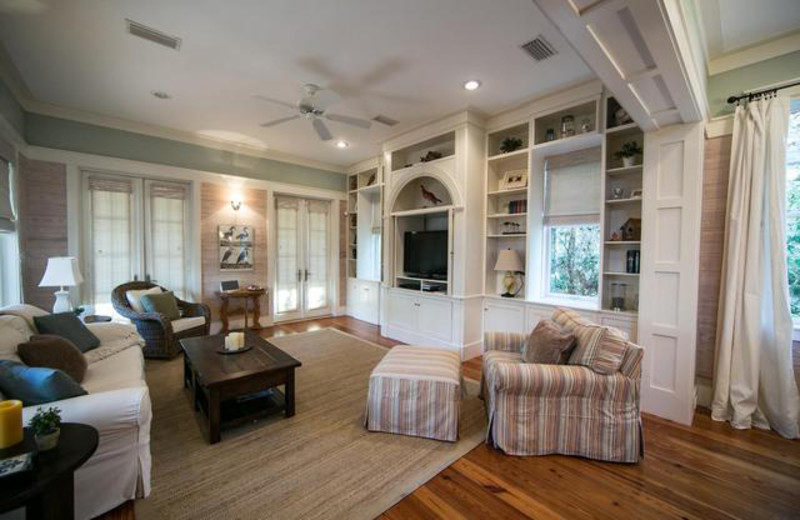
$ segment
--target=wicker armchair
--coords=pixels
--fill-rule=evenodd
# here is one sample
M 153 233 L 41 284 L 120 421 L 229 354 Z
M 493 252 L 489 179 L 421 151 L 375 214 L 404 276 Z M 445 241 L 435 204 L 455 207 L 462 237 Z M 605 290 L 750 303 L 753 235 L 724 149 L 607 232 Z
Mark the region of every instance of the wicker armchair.
M 178 332 L 174 332 L 172 323 L 161 314 L 157 313 L 137 312 L 130 304 L 126 296 L 127 291 L 134 290 L 145 290 L 157 286 L 153 282 L 135 281 L 120 285 L 112 291 L 112 304 L 117 313 L 131 320 L 145 341 L 144 356 L 151 358 L 174 358 L 180 351 L 178 340 L 189 337 L 208 335 L 210 330 L 211 316 L 209 307 L 201 303 L 191 303 L 176 298 L 182 318 L 197 317 L 205 317 L 204 324 Z

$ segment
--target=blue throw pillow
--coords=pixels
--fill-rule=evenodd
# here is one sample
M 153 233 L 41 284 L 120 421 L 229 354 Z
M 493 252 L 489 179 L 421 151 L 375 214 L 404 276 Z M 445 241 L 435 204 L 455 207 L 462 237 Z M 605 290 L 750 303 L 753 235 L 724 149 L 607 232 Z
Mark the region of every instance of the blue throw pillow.
M 24 406 L 38 405 L 88 394 L 85 390 L 69 376 L 61 370 L 48 368 L 30 367 L 18 362 L 3 359 L 0 363 L 0 392 L 8 399 L 14 399 L 22 401 Z
M 34 322 L 39 334 L 48 334 L 62 337 L 72 342 L 83 354 L 99 346 L 100 341 L 80 320 L 73 312 L 66 312 L 42 316 L 34 317 Z

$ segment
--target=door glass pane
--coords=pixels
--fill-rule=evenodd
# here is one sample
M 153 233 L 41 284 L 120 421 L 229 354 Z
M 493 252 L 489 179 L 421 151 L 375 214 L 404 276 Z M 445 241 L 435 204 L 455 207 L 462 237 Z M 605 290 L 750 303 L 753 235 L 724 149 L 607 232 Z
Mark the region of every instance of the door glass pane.
M 185 296 L 184 248 L 185 240 L 185 212 L 184 187 L 180 185 L 168 185 L 159 183 L 150 185 L 150 210 L 151 234 L 148 241 L 151 249 L 151 263 L 149 271 L 154 282 L 172 291 L 181 298 Z
M 306 292 L 307 310 L 313 310 L 328 307 L 328 265 L 329 235 L 328 230 L 330 203 L 321 201 L 308 201 L 307 205 L 308 225 L 307 263 L 308 277 Z
M 91 189 L 91 214 L 93 303 L 98 304 L 109 303 L 112 291 L 115 287 L 132 280 L 132 193 L 128 191 L 108 191 L 101 189 Z
M 276 197 L 277 256 L 275 305 L 277 313 L 285 313 L 299 310 L 299 293 L 298 270 L 300 269 L 298 261 L 298 253 L 299 203 L 297 199 Z

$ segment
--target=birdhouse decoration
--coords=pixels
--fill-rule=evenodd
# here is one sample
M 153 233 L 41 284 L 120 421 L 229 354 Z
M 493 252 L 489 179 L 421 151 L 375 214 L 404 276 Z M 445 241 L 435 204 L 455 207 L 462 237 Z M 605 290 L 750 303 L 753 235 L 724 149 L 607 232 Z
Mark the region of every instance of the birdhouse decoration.
M 246 225 L 220 225 L 218 229 L 219 245 L 220 271 L 246 271 L 253 270 L 254 248 L 254 227 Z
M 641 240 L 641 218 L 630 218 L 621 226 L 620 231 L 623 241 L 637 241 Z

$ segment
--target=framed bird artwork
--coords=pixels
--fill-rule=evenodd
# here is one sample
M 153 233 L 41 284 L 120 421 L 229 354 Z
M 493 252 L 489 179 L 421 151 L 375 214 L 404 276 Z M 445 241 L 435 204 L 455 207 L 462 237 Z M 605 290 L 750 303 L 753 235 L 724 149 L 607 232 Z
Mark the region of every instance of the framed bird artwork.
M 254 266 L 254 235 L 255 231 L 252 226 L 242 225 L 222 225 L 218 226 L 220 269 L 222 271 L 246 271 L 253 270 Z

